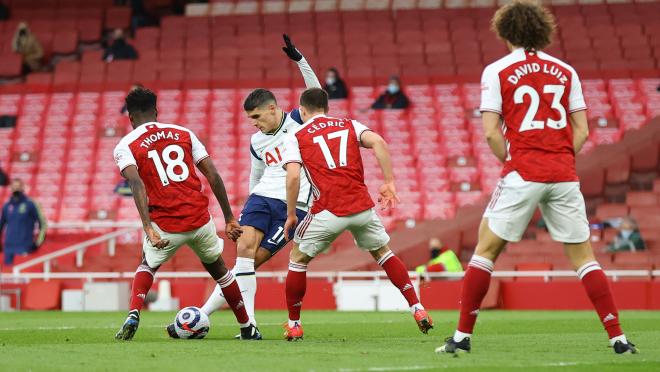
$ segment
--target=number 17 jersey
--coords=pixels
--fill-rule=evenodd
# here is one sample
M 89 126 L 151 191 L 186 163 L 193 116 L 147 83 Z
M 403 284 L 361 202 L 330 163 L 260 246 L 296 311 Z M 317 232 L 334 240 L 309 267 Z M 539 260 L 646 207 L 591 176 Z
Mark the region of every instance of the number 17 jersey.
M 507 156 L 502 173 L 502 177 L 516 170 L 525 181 L 548 183 L 577 181 L 572 127 L 569 120 L 569 115 L 574 112 L 586 109 L 580 81 L 574 69 L 566 63 L 543 52 L 529 51 L 520 48 L 486 67 L 483 72 L 481 86 L 481 110 L 500 114 L 503 120 L 503 130 L 507 145 Z
M 150 217 L 163 231 L 177 233 L 195 230 L 205 225 L 210 219 L 208 208 L 208 198 L 201 192 L 202 185 L 195 171 L 195 165 L 209 156 L 205 148 L 192 131 L 177 125 L 152 122 L 139 126 L 122 138 L 114 150 L 114 158 L 121 172 L 130 165 L 135 165 L 146 189 Z
M 329 117 L 324 115 L 318 115 L 309 120 L 286 138 L 283 165 L 294 162 L 302 163 L 311 184 L 314 201 L 312 206 L 311 213 L 316 214 L 326 210 L 337 216 L 347 216 L 359 213 L 375 207 L 364 181 L 364 170 L 360 150 L 360 138 L 363 132 L 369 130 L 366 126 L 354 120 Z

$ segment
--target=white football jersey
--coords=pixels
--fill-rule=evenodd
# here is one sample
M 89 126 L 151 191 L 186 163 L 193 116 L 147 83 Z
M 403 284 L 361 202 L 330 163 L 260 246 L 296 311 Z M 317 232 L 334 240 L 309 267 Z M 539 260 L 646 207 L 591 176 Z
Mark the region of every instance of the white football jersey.
M 281 200 L 286 202 L 286 172 L 282 166 L 285 150 L 284 143 L 287 136 L 301 126 L 302 122 L 299 111 L 297 109 L 285 114 L 279 128 L 272 134 L 265 134 L 260 131 L 252 135 L 250 148 L 252 163 L 250 178 L 250 193 L 262 196 Z M 311 201 L 311 190 L 306 174 L 301 170 L 300 190 L 298 200 L 298 209 L 307 210 Z

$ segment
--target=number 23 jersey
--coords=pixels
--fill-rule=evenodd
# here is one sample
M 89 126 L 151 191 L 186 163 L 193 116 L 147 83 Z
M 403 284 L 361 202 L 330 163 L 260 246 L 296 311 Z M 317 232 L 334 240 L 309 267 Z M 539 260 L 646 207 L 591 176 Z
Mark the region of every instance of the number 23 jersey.
M 569 182 L 578 180 L 575 169 L 575 156 L 573 144 L 573 132 L 569 117 L 571 113 L 586 109 L 580 81 L 574 69 L 566 63 L 543 52 L 527 51 L 521 48 L 487 66 L 483 72 L 481 84 L 481 111 L 495 112 L 503 117 L 503 130 L 507 145 L 507 156 L 502 173 L 502 177 L 513 171 L 517 171 L 524 180 L 543 183 Z
M 135 165 L 146 189 L 150 217 L 163 231 L 176 233 L 191 231 L 205 225 L 210 219 L 208 208 L 208 199 L 201 191 L 202 185 L 195 171 L 195 165 L 209 156 L 204 146 L 191 131 L 178 125 L 151 122 L 139 126 L 122 138 L 114 150 L 114 158 L 121 172 L 130 165 Z

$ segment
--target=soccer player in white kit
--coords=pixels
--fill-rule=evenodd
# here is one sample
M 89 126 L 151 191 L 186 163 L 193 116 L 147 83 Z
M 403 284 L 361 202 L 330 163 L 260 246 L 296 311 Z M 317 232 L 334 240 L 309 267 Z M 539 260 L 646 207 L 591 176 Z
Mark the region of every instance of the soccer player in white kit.
M 535 211 L 539 207 L 553 239 L 564 244 L 565 252 L 576 271 L 608 335 L 611 345 L 616 353 L 635 353 L 636 349 L 626 338 L 619 323 L 618 312 L 606 276 L 594 256 L 589 239 L 590 234 L 584 202 L 575 168 L 575 156 L 589 137 L 586 108 L 579 79 L 576 72 L 569 64 L 540 51 L 549 44 L 555 26 L 553 16 L 538 3 L 525 0 L 516 0 L 498 9 L 493 18 L 493 28 L 512 52 L 486 67 L 482 76 L 482 88 L 481 110 L 486 139 L 494 154 L 503 164 L 501 179 L 484 214 L 479 230 L 479 241 L 465 274 L 460 303 L 460 315 L 457 330 L 436 352 L 447 353 L 470 352 L 470 340 L 482 300 L 487 293 L 495 260 L 509 241 L 519 241 Z
M 240 286 L 245 304 L 252 323 L 256 324 L 254 308 L 257 285 L 255 270 L 269 259 L 287 244 L 284 234 L 284 224 L 286 220 L 286 173 L 282 166 L 282 158 L 284 154 L 284 140 L 287 135 L 297 129 L 303 122 L 298 108 L 288 112 L 283 111 L 278 105 L 274 94 L 268 90 L 260 88 L 255 90 L 245 99 L 244 110 L 250 121 L 259 131 L 252 136 L 250 150 L 252 160 L 249 187 L 249 197 L 239 218 L 243 233 L 237 242 L 237 257 L 233 272 Z M 295 47 L 287 35 L 283 35 L 286 46 L 282 49 L 299 67 L 307 88 L 321 86 L 313 70 L 301 53 Z M 306 213 L 312 197 L 309 184 L 305 177 L 300 186 L 300 195 L 298 199 L 297 212 L 301 222 Z M 224 306 L 226 302 L 220 287 L 217 285 L 201 309 L 208 315 Z M 167 327 L 170 337 L 176 337 L 173 323 Z

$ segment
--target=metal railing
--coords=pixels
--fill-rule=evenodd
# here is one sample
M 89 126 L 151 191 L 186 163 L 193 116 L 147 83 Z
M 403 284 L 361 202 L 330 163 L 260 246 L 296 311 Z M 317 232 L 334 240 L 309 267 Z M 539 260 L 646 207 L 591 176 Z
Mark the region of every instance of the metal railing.
M 108 252 L 110 256 L 114 256 L 115 252 L 117 237 L 134 232 L 137 227 L 128 227 L 112 232 L 100 236 L 74 245 L 51 253 L 40 256 L 20 264 L 15 265 L 12 272 L 13 277 L 21 276 L 25 277 L 26 273 L 22 273 L 23 270 L 41 264 L 43 265 L 43 273 L 36 273 L 41 275 L 40 279 L 48 280 L 56 274 L 51 273 L 51 261 L 57 258 L 70 254 L 76 253 L 76 267 L 83 267 L 84 254 L 87 248 L 102 243 L 107 242 L 108 246 Z

